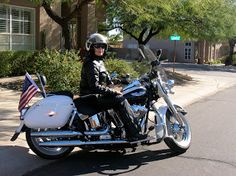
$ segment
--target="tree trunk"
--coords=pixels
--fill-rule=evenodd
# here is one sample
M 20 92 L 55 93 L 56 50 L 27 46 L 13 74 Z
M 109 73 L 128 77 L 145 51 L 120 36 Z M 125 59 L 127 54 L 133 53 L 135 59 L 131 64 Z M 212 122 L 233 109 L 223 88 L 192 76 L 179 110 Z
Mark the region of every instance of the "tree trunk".
M 62 34 L 64 38 L 65 42 L 64 47 L 66 48 L 64 49 L 70 50 L 71 48 L 71 41 L 70 30 L 69 26 L 71 19 L 75 16 L 77 11 L 82 9 L 80 7 L 89 2 L 93 1 L 95 0 L 84 0 L 78 1 L 76 7 L 72 10 L 73 11 L 69 10 L 70 12 L 64 17 L 62 17 L 55 13 L 52 9 L 49 3 L 45 0 L 43 0 L 42 5 L 44 8 L 49 17 L 53 19 L 56 23 L 60 25 L 62 29 Z M 67 7 L 67 5 L 63 7 L 63 8 Z
M 234 48 L 236 41 L 236 39 L 231 39 L 229 40 L 229 44 L 230 50 L 229 55 L 226 59 L 225 62 L 225 66 L 232 65 L 233 64 L 233 60 Z
M 71 48 L 71 42 L 70 31 L 68 22 L 64 23 L 61 25 L 62 29 L 62 34 L 64 38 L 65 43 L 64 46 L 66 50 L 70 50 Z
M 142 32 L 140 33 L 138 38 L 137 40 L 139 44 L 145 45 L 150 41 L 152 37 L 156 35 L 160 32 L 162 28 L 157 29 L 154 31 L 153 32 L 153 28 L 147 29 L 149 28 L 144 28 Z M 147 36 L 145 38 L 145 33 L 148 32 Z

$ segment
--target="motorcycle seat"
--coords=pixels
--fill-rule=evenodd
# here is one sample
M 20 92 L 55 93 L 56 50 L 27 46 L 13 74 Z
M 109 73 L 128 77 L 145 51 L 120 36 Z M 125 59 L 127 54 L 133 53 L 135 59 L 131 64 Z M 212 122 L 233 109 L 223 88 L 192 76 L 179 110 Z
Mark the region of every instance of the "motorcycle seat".
M 91 116 L 100 112 L 101 111 L 98 107 L 98 104 L 96 95 L 90 94 L 92 95 L 87 95 L 81 96 L 77 98 L 76 98 L 73 100 L 76 107 L 79 113 L 83 113 L 82 114 Z

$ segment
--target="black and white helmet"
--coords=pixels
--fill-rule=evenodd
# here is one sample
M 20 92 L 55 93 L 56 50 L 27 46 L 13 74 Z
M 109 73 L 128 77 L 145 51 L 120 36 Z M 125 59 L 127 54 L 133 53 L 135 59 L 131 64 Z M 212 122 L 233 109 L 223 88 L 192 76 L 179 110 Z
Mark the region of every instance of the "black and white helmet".
M 104 36 L 104 35 L 97 33 L 95 33 L 91 35 L 90 36 L 87 40 L 85 46 L 87 51 L 88 51 L 90 50 L 92 45 L 99 44 L 104 44 L 105 46 L 105 51 L 107 51 L 108 47 L 107 41 L 107 37 Z

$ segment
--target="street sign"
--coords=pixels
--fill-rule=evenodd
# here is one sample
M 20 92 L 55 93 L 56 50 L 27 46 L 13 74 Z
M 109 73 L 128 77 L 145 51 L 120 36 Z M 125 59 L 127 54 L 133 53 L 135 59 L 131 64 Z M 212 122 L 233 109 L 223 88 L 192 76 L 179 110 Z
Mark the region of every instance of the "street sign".
M 170 35 L 170 40 L 173 41 L 174 41 L 174 61 L 173 68 L 173 72 L 175 72 L 174 63 L 175 65 L 176 59 L 176 41 L 178 41 L 182 38 L 180 36 L 176 35 L 172 35 L 171 37 Z
M 174 35 L 172 36 L 170 36 L 170 40 L 180 40 L 182 38 L 180 36 Z

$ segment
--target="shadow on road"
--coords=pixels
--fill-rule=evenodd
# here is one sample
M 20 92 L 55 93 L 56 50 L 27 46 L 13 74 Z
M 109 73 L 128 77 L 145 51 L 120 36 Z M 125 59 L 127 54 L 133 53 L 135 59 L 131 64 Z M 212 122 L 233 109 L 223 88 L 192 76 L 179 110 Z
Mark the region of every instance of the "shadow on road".
M 99 174 L 104 175 L 116 175 L 128 173 L 138 169 L 144 165 L 147 165 L 149 162 L 161 160 L 170 158 L 179 155 L 172 152 L 168 149 L 164 149 L 166 150 L 162 150 L 152 151 L 148 150 L 135 153 L 129 153 L 124 155 L 118 152 L 108 152 L 102 151 L 97 152 L 95 151 L 91 152 L 79 151 L 74 153 L 70 156 L 64 159 L 55 162 L 27 173 L 23 176 L 31 176 L 29 175 L 39 176 L 43 175 L 45 176 L 53 174 L 54 175 L 58 175 L 62 176 L 69 175 L 96 174 L 95 175 Z
M 21 175 L 31 170 L 38 168 L 40 166 L 46 165 L 50 163 L 51 161 L 40 158 L 30 151 L 29 148 L 22 146 L 17 145 L 13 146 L 7 145 L 2 145 L 4 146 L 0 146 L 0 171 L 1 171 L 0 175 L 3 176 L 23 176 Z

